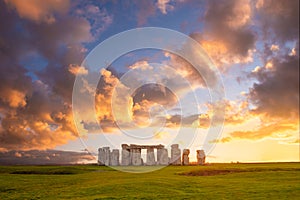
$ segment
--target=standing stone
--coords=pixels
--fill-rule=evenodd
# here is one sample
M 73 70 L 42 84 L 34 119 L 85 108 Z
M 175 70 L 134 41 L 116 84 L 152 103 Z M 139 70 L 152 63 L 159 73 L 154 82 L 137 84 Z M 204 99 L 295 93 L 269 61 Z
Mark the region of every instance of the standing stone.
M 170 163 L 173 165 L 181 165 L 181 150 L 179 149 L 179 145 L 177 144 L 172 144 L 171 147 L 171 158 Z
M 131 156 L 130 155 L 130 150 L 128 149 L 128 145 L 126 144 L 122 144 L 122 156 L 121 160 L 122 159 L 121 163 L 123 166 L 127 166 L 131 164 L 130 161 Z
M 204 165 L 205 164 L 205 160 L 206 156 L 204 150 L 198 150 L 196 151 L 197 153 L 197 164 L 200 165 Z
M 98 165 L 105 165 L 104 162 L 105 158 L 105 154 L 103 148 L 99 148 L 98 151 Z
M 155 161 L 154 148 L 147 148 L 147 156 L 146 165 L 151 165 L 149 166 L 154 165 L 155 165 Z
M 190 150 L 189 149 L 185 149 L 183 150 L 182 159 L 182 165 L 189 165 L 189 156 Z
M 166 148 L 160 148 L 158 149 L 157 150 L 157 164 L 160 165 L 168 165 L 169 163 L 169 161 L 168 152 Z
M 104 165 L 109 166 L 110 164 L 110 147 L 104 147 L 102 148 L 104 152 L 104 160 L 103 158 Z
M 118 166 L 119 164 L 119 150 L 117 149 L 113 149 L 111 153 L 110 160 L 110 165 L 114 166 Z
M 141 149 L 139 148 L 132 148 L 131 151 L 131 161 L 132 165 L 136 166 L 140 166 L 142 164 L 141 155 Z

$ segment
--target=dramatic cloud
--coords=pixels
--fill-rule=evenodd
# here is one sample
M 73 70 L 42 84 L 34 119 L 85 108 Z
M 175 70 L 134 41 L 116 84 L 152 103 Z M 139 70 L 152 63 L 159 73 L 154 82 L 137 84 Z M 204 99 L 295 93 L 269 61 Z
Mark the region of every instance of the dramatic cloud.
M 194 66 L 192 66 L 189 62 L 177 55 L 169 53 L 166 53 L 166 56 L 170 58 L 170 66 L 172 66 L 178 73 L 182 75 L 182 77 L 189 81 L 190 84 L 195 87 L 205 87 L 206 85 L 205 79 L 203 79 L 203 76 L 205 76 L 205 78 L 211 79 L 213 82 L 215 78 L 215 74 L 208 68 L 203 68 L 203 75 L 200 75 L 198 71 L 196 70 Z M 190 53 L 195 55 L 195 59 L 197 59 L 197 53 L 195 48 L 195 51 Z M 198 61 L 196 60 L 195 60 L 196 62 Z
M 67 16 L 69 5 L 68 0 L 61 3 L 57 1 L 34 1 L 24 4 L 23 1 L 0 1 L 0 24 L 1 28 L 0 37 L 0 58 L 1 62 L 0 66 L 1 72 L 0 76 L 1 80 L 0 93 L 0 142 L 1 150 L 20 149 L 42 149 L 53 148 L 59 144 L 65 144 L 71 139 L 76 139 L 77 132 L 74 126 L 71 108 L 71 96 L 75 73 L 87 73 L 84 69 L 76 67 L 80 65 L 84 56 L 85 50 L 81 43 L 91 41 L 91 36 L 90 31 L 91 27 L 88 21 L 79 17 Z M 37 63 L 27 59 L 28 55 L 33 56 L 34 60 L 38 59 L 43 62 Z M 35 69 L 28 69 L 32 66 L 36 66 Z M 12 8 L 16 8 L 18 15 Z
M 257 66 L 248 77 L 255 78 L 258 82 L 254 83 L 247 96 L 252 108 L 249 110 L 250 116 L 254 116 L 259 117 L 261 122 L 259 126 L 253 130 L 245 131 L 235 131 L 230 134 L 232 138 L 246 139 L 250 139 L 254 140 L 266 138 L 295 138 L 294 132 L 299 132 L 299 55 L 295 49 L 295 55 L 287 55 L 289 50 L 285 50 L 285 55 L 281 56 L 272 57 L 268 60 L 266 62 L 263 67 Z M 276 46 L 272 46 L 274 51 L 278 49 Z M 285 132 L 290 134 L 288 135 L 280 135 Z
M 71 139 L 75 139 L 76 131 L 73 124 L 73 120 L 70 106 L 67 105 L 61 97 L 57 96 L 44 84 L 40 80 L 33 83 L 32 95 L 27 96 L 26 102 L 27 104 L 22 108 L 10 109 L 12 108 L 2 107 L 2 112 L 3 116 L 1 120 L 0 139 L 1 147 L 5 149 L 31 149 L 36 148 L 40 149 L 53 148 L 57 145 L 66 143 Z
M 257 107 L 252 110 L 257 114 L 263 114 L 268 117 L 291 118 L 299 118 L 299 56 L 288 56 L 282 59 L 280 58 L 274 58 L 267 63 L 264 68 L 258 68 L 252 72 L 252 76 L 254 76 L 259 82 L 254 84 L 250 90 L 249 97 L 252 103 Z
M 259 0 L 256 2 L 256 6 L 259 18 L 259 23 L 261 23 L 263 28 L 264 33 L 266 38 L 270 38 L 271 35 L 274 34 L 276 38 L 273 39 L 278 41 L 283 42 L 290 40 L 296 40 L 299 36 L 299 1 L 297 0 L 282 1 L 272 0 Z
M 213 0 L 207 2 L 207 10 L 203 19 L 205 27 L 204 33 L 195 33 L 191 36 L 201 43 L 203 47 L 222 70 L 224 64 L 252 62 L 252 56 L 255 40 L 255 36 L 253 32 L 250 28 L 252 15 L 252 10 L 250 1 L 246 0 L 233 0 L 225 1 Z
M 214 112 L 218 112 L 218 107 L 220 107 L 224 108 L 225 112 L 224 113 L 224 125 L 237 125 L 245 123 L 248 120 L 252 117 L 253 117 L 249 111 L 249 107 L 248 102 L 244 101 L 238 102 L 240 101 L 234 101 L 224 100 L 222 101 L 217 103 L 216 105 L 209 103 L 206 104 L 207 109 L 206 113 L 201 114 L 199 117 L 199 127 L 204 128 L 209 128 L 211 124 L 210 125 Z M 220 116 L 215 116 L 218 117 Z
M 84 18 L 90 22 L 91 28 L 91 33 L 94 37 L 97 40 L 101 33 L 104 31 L 112 24 L 113 20 L 113 15 L 110 14 L 105 8 L 101 8 L 98 6 L 90 4 L 86 4 L 86 2 L 84 1 L 74 1 L 74 10 L 72 11 L 73 15 L 78 16 L 82 18 Z
M 274 134 L 279 134 L 285 131 L 295 131 L 300 128 L 295 124 L 291 124 L 290 122 L 284 121 L 281 121 L 277 122 L 261 126 L 255 130 L 247 131 L 237 131 L 233 132 L 230 134 L 233 138 L 246 139 L 256 140 L 261 139 L 268 137 L 272 137 L 277 136 Z
M 101 129 L 105 132 L 111 132 L 116 128 L 115 123 L 115 122 L 112 111 L 112 97 L 114 90 L 114 89 L 119 82 L 119 79 L 113 75 L 110 71 L 106 70 L 102 70 L 101 73 L 101 77 L 98 89 L 96 95 L 95 100 L 97 116 L 100 123 Z M 122 106 L 126 106 L 128 104 L 121 104 Z M 119 103 L 118 105 L 114 105 L 116 106 L 120 105 Z
M 21 164 L 26 163 L 25 158 L 38 159 L 35 163 L 53 163 L 60 162 L 73 163 L 87 155 L 64 154 L 47 150 L 67 143 L 86 133 L 118 133 L 119 128 L 131 131 L 149 130 L 156 134 L 153 139 L 167 139 L 171 136 L 161 130 L 154 129 L 162 126 L 174 129 L 182 127 L 207 129 L 215 125 L 213 119 L 219 119 L 218 113 L 221 107 L 225 109 L 224 122 L 226 133 L 225 137 L 210 142 L 217 143 L 226 143 L 241 139 L 261 140 L 265 138 L 284 141 L 288 144 L 298 142 L 296 135 L 299 128 L 299 1 L 295 0 L 286 1 L 266 0 L 211 0 L 207 1 L 175 0 L 95 1 L 43 0 L 0 0 L 0 147 L 2 163 L 15 163 L 6 159 L 10 156 Z M 224 82 L 227 87 L 228 100 L 223 99 L 217 102 L 210 102 L 208 88 L 218 85 L 218 71 L 206 63 L 201 48 L 184 43 L 178 45 L 178 52 L 189 56 L 190 64 L 186 59 L 172 53 L 161 51 L 154 54 L 141 51 L 124 55 L 105 70 L 94 72 L 82 63 L 85 57 L 98 43 L 119 32 L 140 26 L 158 26 L 179 30 L 182 24 L 186 26 L 183 31 L 201 44 L 225 77 Z M 86 80 L 82 79 L 82 97 L 78 100 L 79 110 L 83 116 L 75 125 L 72 113 L 72 91 L 76 76 L 91 77 L 95 80 L 101 79 L 96 87 Z M 97 104 L 89 110 L 86 102 L 93 102 Z M 192 101 L 194 93 L 201 105 Z M 90 97 L 86 94 L 93 94 L 92 101 L 85 101 Z M 235 85 L 236 77 L 244 77 L 239 79 L 239 85 Z M 71 160 L 63 160 L 64 155 L 69 155 Z M 252 123 L 256 126 L 245 129 L 247 125 Z M 48 151 L 27 151 L 35 149 Z M 240 91 L 248 91 L 241 95 Z
M 5 3 L 10 7 L 16 10 L 21 18 L 32 20 L 36 22 L 40 22 L 53 23 L 56 21 L 55 17 L 55 13 L 62 14 L 66 13 L 68 11 L 70 3 L 69 0 L 55 0 L 57 1 L 47 0 L 40 1 L 38 0 L 29 0 L 25 1 L 15 0 L 4 0 Z

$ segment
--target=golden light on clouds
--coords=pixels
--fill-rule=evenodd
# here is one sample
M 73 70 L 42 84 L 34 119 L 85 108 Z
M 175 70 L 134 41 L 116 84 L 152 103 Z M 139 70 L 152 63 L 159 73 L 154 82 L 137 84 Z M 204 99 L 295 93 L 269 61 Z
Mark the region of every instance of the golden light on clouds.
M 225 108 L 223 134 L 210 143 L 216 143 L 215 161 L 231 161 L 231 159 L 255 161 L 284 160 L 284 155 L 291 160 L 299 160 L 299 96 L 299 1 L 295 0 L 284 1 L 272 0 L 230 0 L 226 1 L 210 0 L 199 1 L 189 0 L 174 1 L 170 0 L 125 2 L 113 1 L 27 0 L 2 0 L 0 6 L 0 151 L 37 150 L 56 148 L 60 145 L 64 148 L 78 151 L 83 148 L 74 149 L 79 135 L 88 140 L 91 134 L 95 139 L 98 135 L 123 138 L 120 126 L 126 131 L 144 132 L 149 131 L 153 136 L 149 143 L 163 142 L 168 144 L 175 136 L 178 129 L 183 128 L 185 136 L 193 129 L 199 130 L 197 144 L 191 148 L 200 148 L 205 136 L 210 128 L 214 128 L 213 117 L 218 118 L 219 108 Z M 175 43 L 179 49 L 175 52 L 158 49 L 140 49 L 122 55 L 113 62 L 110 57 L 104 67 L 95 60 L 84 62 L 94 48 L 117 33 L 142 26 L 172 28 L 191 38 L 202 46 Z M 73 112 L 73 89 L 76 77 L 91 77 L 99 80 L 95 85 L 83 79 L 78 111 L 83 115 L 82 119 L 76 118 Z M 226 95 L 217 102 L 212 102 L 208 83 L 216 84 L 218 75 L 222 77 Z M 123 41 L 106 48 L 98 55 L 99 59 L 119 51 L 125 43 L 135 44 L 141 38 L 138 34 L 127 41 Z M 207 67 L 203 62 L 206 58 L 214 63 Z M 125 81 L 126 75 L 135 72 L 135 76 Z M 19 157 L 26 154 L 13 152 L 12 156 Z M 153 41 L 161 41 L 162 35 L 157 35 Z M 101 70 L 92 70 L 91 65 L 97 65 Z M 202 60 L 203 49 L 209 56 Z M 189 54 L 190 62 L 180 54 Z M 132 86 L 136 83 L 143 83 L 133 90 Z M 193 98 L 197 99 L 198 106 L 191 103 Z M 96 104 L 89 110 L 87 102 Z M 193 66 L 193 62 L 199 65 L 200 71 Z M 161 78 L 158 84 L 154 84 L 157 77 Z M 87 96 L 94 93 L 92 100 Z M 157 129 L 163 125 L 165 129 Z

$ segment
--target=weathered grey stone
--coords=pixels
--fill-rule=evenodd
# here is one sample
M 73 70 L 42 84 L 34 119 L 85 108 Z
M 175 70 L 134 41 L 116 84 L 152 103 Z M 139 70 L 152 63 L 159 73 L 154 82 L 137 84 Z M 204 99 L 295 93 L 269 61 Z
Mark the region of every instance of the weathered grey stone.
M 119 164 L 119 150 L 117 149 L 113 149 L 110 155 L 110 165 L 113 166 L 118 166 Z
M 170 164 L 175 165 L 181 165 L 181 149 L 180 151 L 179 146 L 178 144 L 175 144 L 171 145 L 171 155 Z
M 110 164 L 110 147 L 104 147 L 102 148 L 104 152 L 104 157 L 103 161 L 106 166 L 109 166 Z
M 180 155 L 181 151 L 178 144 L 172 145 L 171 154 L 171 158 L 168 157 L 168 151 L 162 144 L 156 145 L 139 145 L 133 144 L 129 145 L 125 144 L 122 144 L 121 161 L 121 165 L 133 165 L 137 166 L 146 164 L 147 165 L 167 165 L 171 163 L 176 165 L 180 165 L 181 159 Z M 119 149 L 114 149 L 111 153 L 109 147 L 98 148 L 98 165 L 111 165 L 113 166 L 120 165 L 119 158 Z M 189 164 L 188 154 L 185 149 L 185 153 L 182 157 L 182 162 L 185 164 Z M 146 163 L 142 160 L 141 155 L 141 149 L 147 149 Z M 157 148 L 157 161 L 155 161 L 154 149 Z
M 169 161 L 168 152 L 166 148 L 160 148 L 158 149 L 157 150 L 157 164 L 160 165 L 168 165 L 169 163 Z
M 122 158 L 121 165 L 126 166 L 130 165 L 131 163 L 130 149 L 126 148 L 129 146 L 126 144 L 122 144 L 122 155 L 121 160 Z
M 105 154 L 103 148 L 99 148 L 98 151 L 98 165 L 105 165 L 104 162 Z
M 139 148 L 134 148 L 130 150 L 132 151 L 130 153 L 131 159 L 131 164 L 135 166 L 140 166 L 142 164 L 141 155 L 141 149 Z
M 182 159 L 182 165 L 189 165 L 189 156 L 190 150 L 189 149 L 185 149 L 183 150 Z
M 157 163 L 155 161 L 154 148 L 147 148 L 147 156 L 146 165 L 151 165 L 149 166 L 154 165 Z
M 204 150 L 198 150 L 196 151 L 197 153 L 197 164 L 200 165 L 204 165 L 205 164 L 205 160 L 206 156 Z

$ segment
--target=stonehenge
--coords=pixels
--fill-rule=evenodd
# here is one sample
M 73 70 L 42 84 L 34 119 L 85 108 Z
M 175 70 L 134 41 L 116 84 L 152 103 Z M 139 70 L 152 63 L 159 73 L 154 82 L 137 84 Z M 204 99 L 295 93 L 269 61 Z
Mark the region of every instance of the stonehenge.
M 98 165 L 105 165 L 107 166 L 112 165 L 110 166 L 115 166 L 119 165 L 119 150 L 117 149 L 113 149 L 111 153 L 109 147 L 98 148 Z
M 171 157 L 170 164 L 175 165 L 181 165 L 181 150 L 179 149 L 179 145 L 177 144 L 172 144 L 171 147 Z
M 101 165 L 108 165 L 106 166 L 110 165 L 110 155 L 111 157 L 109 147 L 102 147 L 104 148 L 99 148 L 98 151 L 98 164 Z
M 110 152 L 110 147 L 103 147 L 98 149 L 98 165 L 115 166 L 121 165 L 124 166 L 139 166 L 146 165 L 150 166 L 159 165 L 190 165 L 189 157 L 190 151 L 189 149 L 184 149 L 181 156 L 181 150 L 178 144 L 171 144 L 171 157 L 168 156 L 168 149 L 165 148 L 164 145 L 158 144 L 160 145 L 140 145 L 132 144 L 128 145 L 126 144 L 122 144 L 121 157 L 121 163 L 120 160 L 120 153 L 118 149 L 114 149 Z M 197 165 L 204 165 L 206 156 L 204 150 L 197 150 Z M 144 162 L 141 155 L 144 148 L 147 152 L 146 157 L 146 161 Z M 155 158 L 155 148 L 157 153 Z
M 189 158 L 190 150 L 189 149 L 185 149 L 183 150 L 182 159 L 182 165 L 189 165 Z
M 205 164 L 205 160 L 206 156 L 204 150 L 198 150 L 196 151 L 197 153 L 197 164 L 200 165 L 204 165 Z
M 119 150 L 117 149 L 113 149 L 111 153 L 110 154 L 110 165 L 113 166 L 118 166 L 119 164 Z
M 147 156 L 146 165 L 151 165 L 149 166 L 154 165 L 156 164 L 155 158 L 154 149 L 154 148 L 151 147 L 147 149 Z
M 127 147 L 129 146 L 126 144 L 122 144 L 122 156 L 121 165 L 126 166 L 130 165 L 130 151 Z
M 169 163 L 169 161 L 168 152 L 166 148 L 160 148 L 158 149 L 157 150 L 157 164 L 160 165 L 168 165 Z

